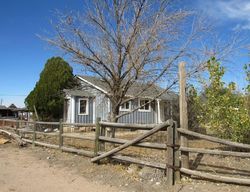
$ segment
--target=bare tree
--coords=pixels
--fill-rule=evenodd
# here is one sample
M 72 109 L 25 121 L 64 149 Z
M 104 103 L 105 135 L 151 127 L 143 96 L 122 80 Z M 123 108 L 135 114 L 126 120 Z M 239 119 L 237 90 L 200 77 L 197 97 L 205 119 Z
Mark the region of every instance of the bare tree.
M 142 89 L 141 91 L 130 98 L 125 98 L 129 88 L 137 82 L 147 82 L 149 87 L 160 81 L 165 83 L 166 89 L 151 100 L 158 97 L 175 84 L 177 83 L 177 64 L 180 59 L 189 59 L 197 61 L 198 49 L 191 48 L 195 41 L 199 41 L 204 32 L 208 32 L 209 26 L 204 27 L 202 20 L 198 19 L 193 23 L 189 20 L 194 16 L 192 12 L 175 9 L 170 1 L 162 0 L 157 1 L 143 0 L 96 0 L 87 2 L 82 13 L 70 13 L 66 14 L 58 13 L 58 21 L 54 24 L 56 35 L 50 38 L 45 38 L 49 43 L 59 48 L 69 55 L 73 62 L 77 63 L 82 65 L 85 71 L 99 77 L 106 83 L 109 88 L 107 95 L 111 103 L 111 121 L 117 121 L 121 114 L 119 116 L 119 106 L 129 100 L 140 96 L 147 88 Z M 198 64 L 193 61 L 190 74 L 200 70 L 200 66 L 205 62 L 199 61 Z

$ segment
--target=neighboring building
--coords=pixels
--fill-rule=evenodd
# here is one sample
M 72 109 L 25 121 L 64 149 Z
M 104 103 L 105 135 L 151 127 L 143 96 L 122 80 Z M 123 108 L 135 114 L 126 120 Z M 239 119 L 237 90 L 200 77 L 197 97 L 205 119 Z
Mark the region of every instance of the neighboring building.
M 9 107 L 3 106 L 5 105 L 0 105 L 0 118 L 14 118 L 24 120 L 28 120 L 30 116 L 30 114 L 27 109 L 28 108 L 18 108 L 13 104 L 12 103 Z
M 100 79 L 90 76 L 75 76 L 80 80 L 81 88 L 69 90 L 65 90 L 64 117 L 64 121 L 70 123 L 94 123 L 96 118 L 96 117 L 100 117 L 102 121 L 108 121 L 111 107 L 111 103 L 105 94 L 108 90 L 106 83 Z M 170 118 L 172 114 L 172 107 L 173 103 L 176 103 L 178 96 L 172 92 L 167 92 L 151 103 L 145 106 L 140 109 L 129 114 L 122 116 L 117 122 L 124 123 L 153 124 L 160 123 Z M 148 100 L 153 98 L 160 93 L 163 89 L 157 86 L 151 86 L 137 99 L 128 102 L 124 104 L 120 107 L 120 113 L 125 113 L 125 112 L 133 110 L 146 103 Z M 133 96 L 141 90 L 146 86 L 146 84 L 136 83 L 128 90 L 127 95 L 128 98 Z
M 3 105 L 0 105 L 0 118 L 5 117 L 14 117 L 15 115 L 15 113 L 10 109 Z

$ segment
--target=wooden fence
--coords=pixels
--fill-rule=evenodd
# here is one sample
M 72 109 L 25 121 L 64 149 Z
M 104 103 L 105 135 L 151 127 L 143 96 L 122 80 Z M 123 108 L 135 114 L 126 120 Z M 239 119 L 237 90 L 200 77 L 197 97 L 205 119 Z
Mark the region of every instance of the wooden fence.
M 102 159 L 108 157 L 113 160 L 132 163 L 166 170 L 167 176 L 167 181 L 169 185 L 173 185 L 180 180 L 180 174 L 184 174 L 190 176 L 194 176 L 206 179 L 228 183 L 250 185 L 250 179 L 230 177 L 207 173 L 195 170 L 189 168 L 189 163 L 183 165 L 182 153 L 184 153 L 188 160 L 190 153 L 197 153 L 214 155 L 240 157 L 243 158 L 250 158 L 250 153 L 248 152 L 229 151 L 221 150 L 198 148 L 192 148 L 188 147 L 189 140 L 190 136 L 208 141 L 226 145 L 240 149 L 250 150 L 250 145 L 230 141 L 198 133 L 181 128 L 177 128 L 176 123 L 170 120 L 158 125 L 135 125 L 118 123 L 102 122 L 97 118 L 96 124 L 76 124 L 60 122 L 32 122 L 12 120 L 0 120 L 0 126 L 6 129 L 10 129 L 21 135 L 26 134 L 30 134 L 32 139 L 27 139 L 23 138 L 23 140 L 35 146 L 37 145 L 57 149 L 67 152 L 72 152 L 92 158 L 91 162 L 98 162 Z M 125 155 L 117 154 L 119 152 L 131 146 L 149 149 L 164 150 L 167 154 L 166 163 L 152 162 L 143 160 Z M 130 140 L 107 136 L 107 130 L 110 129 L 144 130 L 146 130 L 135 138 Z M 85 140 L 93 143 L 93 149 L 89 150 L 78 149 L 73 147 L 68 147 L 64 145 L 64 138 Z M 95 136 L 78 135 L 66 132 L 64 132 L 65 127 L 95 127 Z M 166 143 L 143 142 L 143 140 L 160 131 L 167 131 Z M 58 144 L 50 144 L 46 142 L 37 141 L 37 135 L 41 134 L 58 138 Z M 58 132 L 46 133 L 39 131 L 38 132 L 39 126 L 47 125 L 44 127 L 53 126 L 58 128 Z M 184 146 L 180 141 L 181 136 L 186 142 Z M 112 149 L 107 150 L 107 145 L 112 146 Z M 28 127 L 30 129 L 24 129 Z
M 5 119 L 1 119 L 0 122 L 0 126 L 2 126 L 2 128 L 9 129 L 14 131 L 21 136 L 23 136 L 27 134 L 31 135 L 32 139 L 28 139 L 23 137 L 22 139 L 28 143 L 30 143 L 34 146 L 42 146 L 57 149 L 59 149 L 66 152 L 72 152 L 86 156 L 90 157 L 94 157 L 94 152 L 81 149 L 77 149 L 72 147 L 68 147 L 64 146 L 64 139 L 67 138 L 85 140 L 94 142 L 95 138 L 93 137 L 76 134 L 68 133 L 69 132 L 64 133 L 64 130 L 65 126 L 69 127 L 71 128 L 69 129 L 74 129 L 78 127 L 95 127 L 95 124 L 90 124 L 70 123 L 66 123 L 61 121 L 59 122 L 49 122 L 31 121 L 11 120 Z M 38 135 L 42 135 L 50 137 L 54 137 L 58 138 L 58 144 L 52 144 L 45 142 L 37 141 L 37 137 Z M 48 128 L 51 129 L 57 129 L 57 131 L 55 132 L 45 132 L 43 131 Z
M 180 167 L 180 172 L 191 176 L 196 176 L 202 178 L 221 182 L 239 184 L 250 185 L 250 179 L 246 179 L 240 178 L 221 176 L 214 174 L 202 173 L 204 172 L 189 169 L 189 168 L 184 167 Z M 185 129 L 179 128 L 177 129 L 179 133 L 179 134 L 183 136 L 187 139 L 189 138 L 186 136 L 190 136 L 205 140 L 216 143 L 227 145 L 233 147 L 235 147 L 239 149 L 250 150 L 250 145 L 241 143 L 234 142 L 207 135 L 202 134 L 187 130 Z M 206 154 L 224 156 L 229 156 L 245 158 L 250 158 L 250 152 L 237 152 L 221 150 L 215 150 L 200 148 L 192 148 L 184 146 L 180 146 L 179 151 L 184 152 L 189 155 L 189 153 L 195 153 Z

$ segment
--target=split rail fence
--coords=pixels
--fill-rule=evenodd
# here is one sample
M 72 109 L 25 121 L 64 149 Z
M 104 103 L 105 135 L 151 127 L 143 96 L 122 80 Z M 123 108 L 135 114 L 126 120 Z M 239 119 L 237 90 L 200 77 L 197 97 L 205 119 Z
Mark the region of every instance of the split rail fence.
M 217 175 L 195 170 L 189 168 L 189 153 L 197 153 L 224 156 L 229 156 L 245 158 L 250 158 L 250 152 L 240 152 L 200 148 L 194 148 L 188 147 L 188 141 L 190 137 L 204 140 L 250 151 L 250 145 L 230 141 L 207 135 L 194 132 L 187 129 L 177 128 L 175 121 L 169 120 L 159 125 L 144 125 L 103 122 L 97 117 L 96 124 L 76 124 L 61 122 L 32 122 L 12 120 L 0 120 L 0 125 L 1 129 L 11 129 L 21 136 L 25 134 L 30 134 L 32 139 L 22 138 L 26 142 L 30 143 L 34 146 L 42 146 L 57 149 L 67 152 L 72 152 L 92 158 L 91 162 L 98 162 L 106 157 L 118 161 L 127 162 L 160 169 L 166 170 L 167 181 L 169 185 L 173 185 L 180 180 L 181 173 L 190 176 L 194 176 L 210 180 L 228 183 L 233 183 L 237 184 L 250 185 L 250 179 L 232 177 Z M 126 155 L 116 154 L 119 152 L 131 146 L 149 149 L 164 150 L 167 154 L 166 163 L 151 162 L 132 157 Z M 111 129 L 144 130 L 141 134 L 132 140 L 122 139 L 114 137 L 107 137 L 107 130 Z M 92 150 L 77 149 L 77 148 L 65 146 L 64 142 L 65 138 L 86 140 L 92 142 L 93 146 Z M 95 127 L 95 136 L 77 135 L 70 133 L 64 132 L 65 127 Z M 166 143 L 143 142 L 143 140 L 160 131 L 167 131 Z M 37 141 L 37 136 L 40 134 L 59 138 L 57 144 L 50 144 L 46 142 Z M 58 129 L 59 132 L 45 133 L 40 130 L 43 125 L 54 127 Z M 180 139 L 181 138 L 187 141 L 187 142 L 182 143 Z M 107 144 L 113 148 L 107 150 Z

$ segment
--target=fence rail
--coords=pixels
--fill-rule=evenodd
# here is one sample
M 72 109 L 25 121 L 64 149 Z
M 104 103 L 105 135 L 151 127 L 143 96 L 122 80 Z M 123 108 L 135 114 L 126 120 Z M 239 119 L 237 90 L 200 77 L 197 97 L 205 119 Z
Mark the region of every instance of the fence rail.
M 138 124 L 130 124 L 120 123 L 104 122 L 100 122 L 100 125 L 103 127 L 117 128 L 127 129 L 140 130 L 149 130 L 155 127 L 157 124 L 146 125 Z
M 195 137 L 206 140 L 217 143 L 228 145 L 232 147 L 235 147 L 245 149 L 250 149 L 250 145 L 236 142 L 229 141 L 224 139 L 222 139 L 215 137 L 207 135 L 202 134 L 187 130 L 181 128 L 177 128 L 178 132 L 180 132 L 181 135 L 187 135 Z

